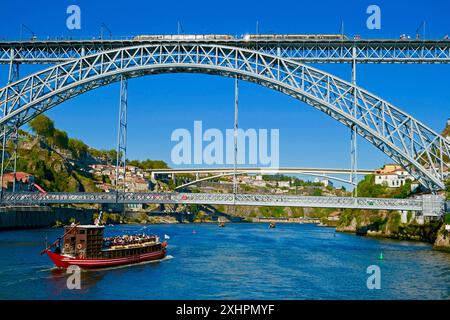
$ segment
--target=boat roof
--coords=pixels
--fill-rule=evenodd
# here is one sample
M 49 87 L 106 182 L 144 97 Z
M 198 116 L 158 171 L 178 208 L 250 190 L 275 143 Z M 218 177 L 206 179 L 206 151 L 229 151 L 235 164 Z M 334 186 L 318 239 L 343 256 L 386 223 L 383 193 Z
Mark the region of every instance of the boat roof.
M 79 228 L 104 228 L 104 226 L 102 225 L 82 225 L 74 226 L 68 225 L 64 227 L 68 228 L 72 228 L 74 227 Z
M 153 241 L 155 242 L 150 242 L 139 244 L 121 245 L 117 245 L 107 248 L 102 249 L 102 251 L 111 251 L 129 249 L 142 248 L 151 246 L 155 246 L 161 244 L 161 242 L 159 241 Z

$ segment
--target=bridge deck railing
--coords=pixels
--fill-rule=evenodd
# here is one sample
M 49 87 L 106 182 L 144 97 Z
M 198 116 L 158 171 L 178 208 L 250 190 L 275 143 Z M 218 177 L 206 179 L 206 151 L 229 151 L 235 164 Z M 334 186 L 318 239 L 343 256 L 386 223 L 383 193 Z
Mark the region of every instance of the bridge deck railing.
M 209 204 L 253 206 L 275 206 L 308 207 L 339 208 L 394 210 L 431 211 L 436 212 L 444 208 L 444 200 L 437 196 L 429 196 L 418 198 L 401 199 L 375 198 L 338 197 L 326 196 L 305 196 L 260 194 L 242 194 L 214 193 L 172 193 L 140 192 L 80 193 L 51 192 L 47 193 L 23 192 L 6 192 L 2 194 L 1 205 L 39 204 L 100 204 L 104 203 L 143 204 Z

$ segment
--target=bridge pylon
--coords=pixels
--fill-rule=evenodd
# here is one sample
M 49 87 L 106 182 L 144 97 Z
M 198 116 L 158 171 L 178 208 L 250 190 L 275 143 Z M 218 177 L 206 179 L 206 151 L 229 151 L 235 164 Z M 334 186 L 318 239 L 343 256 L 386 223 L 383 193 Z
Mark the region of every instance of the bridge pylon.
M 120 190 L 125 191 L 126 185 L 125 181 L 126 177 L 126 161 L 127 139 L 127 115 L 128 93 L 128 80 L 125 76 L 121 75 L 120 80 L 120 99 L 119 108 L 118 131 L 117 149 L 116 168 L 116 192 L 118 193 Z
M 350 180 L 352 183 L 354 188 L 351 194 L 355 197 L 357 197 L 358 193 L 357 187 L 358 183 L 357 164 L 357 128 L 355 124 L 351 128 L 351 176 Z M 353 58 L 352 63 L 351 78 L 351 82 L 354 87 L 353 92 L 353 116 L 357 119 L 357 106 L 356 83 L 356 47 L 352 47 L 352 56 Z
M 235 76 L 235 89 L 234 110 L 234 150 L 233 148 L 234 153 L 234 157 L 233 178 L 233 193 L 235 199 L 238 190 L 237 177 L 237 164 L 238 142 L 238 118 L 239 96 L 239 81 L 237 76 Z
M 5 136 L 7 131 L 7 126 L 6 123 L 3 127 L 2 151 L 1 154 L 0 179 L 0 198 L 3 191 L 3 180 L 4 172 L 12 162 L 10 157 L 6 166 L 5 167 L 6 155 L 6 145 L 7 141 Z M 12 134 L 12 140 L 14 147 L 12 168 L 13 174 L 13 192 L 15 191 L 16 183 L 17 152 L 18 142 L 18 125 L 14 125 L 14 130 Z M 14 82 L 19 80 L 19 63 L 14 62 L 15 52 L 12 48 L 10 54 L 11 58 L 9 66 L 8 81 L 8 85 Z M 4 116 L 6 111 L 4 110 Z

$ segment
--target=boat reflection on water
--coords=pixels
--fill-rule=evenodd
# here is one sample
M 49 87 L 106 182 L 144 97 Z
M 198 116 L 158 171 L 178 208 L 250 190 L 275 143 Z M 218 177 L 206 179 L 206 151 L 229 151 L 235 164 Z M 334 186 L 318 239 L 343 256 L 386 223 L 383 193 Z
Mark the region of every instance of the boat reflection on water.
M 51 281 L 50 284 L 53 288 L 53 292 L 57 293 L 62 293 L 66 294 L 71 291 L 82 294 L 97 286 L 104 278 L 106 273 L 104 272 L 94 272 L 94 270 L 88 272 L 81 269 L 79 269 L 80 273 L 75 269 L 66 269 L 54 267 L 50 271 L 50 277 Z M 80 284 L 79 289 L 75 290 L 67 290 L 74 287 L 77 282 Z M 75 278 L 79 275 L 79 279 Z
M 128 274 L 130 267 L 135 273 L 145 272 L 145 269 L 154 267 L 156 268 L 159 263 L 163 261 L 172 259 L 173 256 L 168 255 L 162 259 L 132 264 L 111 267 L 92 269 L 87 269 L 77 268 L 77 265 L 67 269 L 63 268 L 54 267 L 50 269 L 50 284 L 55 295 L 60 293 L 65 295 L 69 292 L 73 292 L 74 296 L 83 297 L 83 294 L 98 286 L 106 276 L 111 276 L 114 278 L 119 278 L 124 275 Z M 75 273 L 78 273 L 80 288 L 76 290 L 70 290 L 71 285 L 73 287 L 78 279 L 75 279 Z

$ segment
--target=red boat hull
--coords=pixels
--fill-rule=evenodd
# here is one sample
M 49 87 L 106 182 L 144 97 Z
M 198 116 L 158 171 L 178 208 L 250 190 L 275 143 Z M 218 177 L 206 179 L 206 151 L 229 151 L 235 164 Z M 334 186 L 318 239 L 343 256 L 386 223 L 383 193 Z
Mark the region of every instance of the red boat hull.
M 120 258 L 108 259 L 84 259 L 74 258 L 54 253 L 49 250 L 46 251 L 47 254 L 56 266 L 62 268 L 67 268 L 72 265 L 76 265 L 83 269 L 90 269 L 99 268 L 112 267 L 143 262 L 157 260 L 164 258 L 166 255 L 166 248 L 162 248 L 160 251 L 131 256 L 124 257 Z

